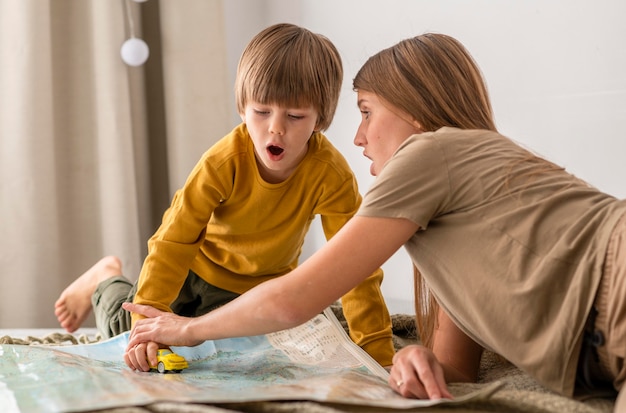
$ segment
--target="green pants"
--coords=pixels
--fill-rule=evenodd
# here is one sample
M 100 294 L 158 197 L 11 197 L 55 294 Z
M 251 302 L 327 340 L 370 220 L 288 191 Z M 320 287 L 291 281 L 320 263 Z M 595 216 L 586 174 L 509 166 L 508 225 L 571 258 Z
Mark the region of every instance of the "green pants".
M 103 338 L 110 338 L 122 333 L 131 329 L 131 318 L 130 313 L 122 308 L 123 302 L 132 302 L 137 290 L 137 283 L 132 283 L 123 276 L 118 276 L 106 280 L 99 284 L 92 297 L 92 303 L 97 327 Z M 190 317 L 200 316 L 213 310 L 235 299 L 239 294 L 221 289 L 206 282 L 193 272 L 189 271 L 187 278 L 177 298 L 171 305 L 172 311 L 179 315 Z

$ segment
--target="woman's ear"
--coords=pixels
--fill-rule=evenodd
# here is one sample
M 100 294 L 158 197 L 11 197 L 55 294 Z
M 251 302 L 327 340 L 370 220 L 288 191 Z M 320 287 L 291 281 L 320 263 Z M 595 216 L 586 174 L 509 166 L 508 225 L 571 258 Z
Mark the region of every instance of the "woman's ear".
M 420 122 L 414 119 L 413 118 L 412 124 L 416 130 L 416 133 L 421 133 L 425 132 L 425 131 Z

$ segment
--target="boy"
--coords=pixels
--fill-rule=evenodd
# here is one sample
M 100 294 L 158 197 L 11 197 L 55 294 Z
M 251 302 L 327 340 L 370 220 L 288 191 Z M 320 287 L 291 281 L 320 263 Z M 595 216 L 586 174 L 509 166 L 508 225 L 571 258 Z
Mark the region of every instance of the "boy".
M 149 250 L 137 283 L 133 286 L 122 274 L 121 264 L 116 257 L 105 257 L 67 288 L 55 303 L 55 313 L 62 327 L 71 332 L 77 329 L 93 307 L 98 328 L 106 338 L 130 329 L 138 315 L 130 315 L 120 307 L 126 300 L 182 315 L 198 316 L 215 309 L 262 282 L 289 272 L 296 267 L 306 233 L 315 215 L 319 214 L 328 240 L 356 213 L 361 201 L 355 178 L 346 161 L 320 131 L 327 129 L 332 121 L 339 97 L 343 73 L 341 59 L 335 47 L 327 38 L 291 24 L 278 24 L 265 29 L 253 38 L 244 51 L 239 62 L 235 87 L 237 108 L 243 122 L 206 152 L 191 173 L 183 187 L 176 193 L 160 227 L 149 241 Z M 383 366 L 391 365 L 394 353 L 390 318 L 381 293 L 382 270 L 378 269 L 363 283 L 341 298 L 352 339 Z M 160 345 L 148 342 L 135 350 L 141 354 L 153 354 Z

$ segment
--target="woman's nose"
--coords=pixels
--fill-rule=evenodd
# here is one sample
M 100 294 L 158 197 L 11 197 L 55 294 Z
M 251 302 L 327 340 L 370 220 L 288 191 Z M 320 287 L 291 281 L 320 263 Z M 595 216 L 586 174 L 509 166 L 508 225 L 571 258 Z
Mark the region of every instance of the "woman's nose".
M 359 128 L 356 133 L 353 141 L 354 145 L 359 146 L 364 146 L 366 142 L 365 135 L 361 132 L 360 128 Z

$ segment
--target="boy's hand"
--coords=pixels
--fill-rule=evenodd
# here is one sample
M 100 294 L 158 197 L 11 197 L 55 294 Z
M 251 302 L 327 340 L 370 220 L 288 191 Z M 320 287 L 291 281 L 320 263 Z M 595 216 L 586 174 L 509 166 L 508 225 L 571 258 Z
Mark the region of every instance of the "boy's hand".
M 145 342 L 127 348 L 124 354 L 124 359 L 127 365 L 133 370 L 146 371 L 150 371 L 150 365 L 156 366 L 157 364 L 156 354 L 158 349 L 162 347 L 157 342 Z

